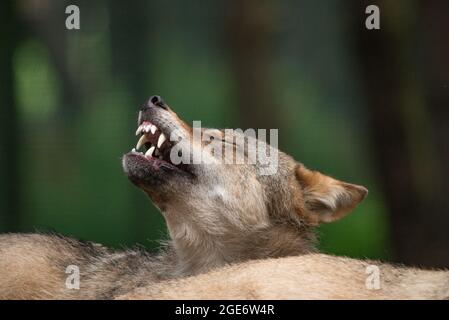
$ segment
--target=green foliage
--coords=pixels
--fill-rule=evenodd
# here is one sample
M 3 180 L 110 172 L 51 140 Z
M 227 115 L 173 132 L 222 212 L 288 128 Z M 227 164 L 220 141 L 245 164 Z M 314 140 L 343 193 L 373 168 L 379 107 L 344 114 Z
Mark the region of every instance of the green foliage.
M 26 231 L 51 229 L 63 233 L 117 247 L 138 244 L 153 248 L 158 244 L 153 240 L 165 238 L 165 227 L 162 217 L 144 195 L 129 183 L 122 172 L 120 157 L 137 143 L 134 133 L 139 100 L 142 104 L 150 94 L 160 94 L 186 121 L 201 120 L 205 127 L 235 127 L 239 123 L 232 71 L 221 46 L 210 39 L 220 39 L 222 30 L 213 21 L 211 30 L 184 30 L 176 19 L 166 20 L 163 13 L 155 15 L 149 24 L 141 27 L 150 29 L 149 39 L 139 39 L 140 34 L 129 34 L 142 43 L 141 49 L 148 53 L 147 59 L 139 62 L 139 73 L 118 73 L 115 69 L 111 41 L 113 37 L 106 11 L 101 11 L 101 15 L 83 20 L 80 31 L 71 31 L 67 39 L 67 53 L 68 69 L 78 82 L 80 99 L 73 113 L 59 107 L 65 103 L 61 78 L 44 44 L 35 36 L 20 45 L 13 62 L 17 82 L 17 102 L 20 112 L 22 142 L 19 151 L 22 171 L 21 186 L 22 211 L 21 230 Z M 337 28 L 331 35 L 332 39 L 309 40 L 322 58 L 300 53 L 293 59 L 279 52 L 279 63 L 274 63 L 276 78 L 272 80 L 278 104 L 272 111 L 281 114 L 280 147 L 308 166 L 347 181 L 367 185 L 370 190 L 369 198 L 355 212 L 339 222 L 319 228 L 321 248 L 328 252 L 361 257 L 388 258 L 388 227 L 384 202 L 376 185 L 361 119 L 363 115 L 357 107 L 361 100 L 350 86 L 356 82 L 350 71 L 352 66 L 342 48 L 343 30 Z M 327 84 L 312 75 L 320 75 L 319 66 L 324 76 L 328 70 L 320 65 L 324 59 L 335 71 Z M 339 26 L 337 21 L 323 19 L 322 33 Z M 125 61 L 119 61 L 125 65 L 134 63 L 135 53 L 130 51 Z M 288 32 L 285 41 L 296 41 Z M 190 19 L 201 19 L 205 16 L 195 16 Z M 86 1 L 82 10 L 88 10 Z M 340 94 L 331 90 L 334 86 Z M 142 89 L 136 88 L 139 81 Z

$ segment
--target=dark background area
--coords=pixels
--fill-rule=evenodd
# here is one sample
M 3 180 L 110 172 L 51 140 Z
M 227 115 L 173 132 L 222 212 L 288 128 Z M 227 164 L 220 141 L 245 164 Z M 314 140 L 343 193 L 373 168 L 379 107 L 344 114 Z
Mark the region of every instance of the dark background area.
M 148 199 L 128 182 L 121 169 L 120 156 L 134 147 L 137 109 L 151 94 L 159 94 L 186 121 L 201 120 L 203 126 L 239 128 L 279 128 L 279 147 L 308 166 L 343 180 L 364 185 L 370 190 L 369 197 L 351 215 L 340 221 L 320 228 L 321 249 L 326 252 L 359 257 L 379 258 L 422 266 L 449 266 L 449 1 L 345 1 L 267 1 L 263 0 L 197 1 L 127 1 L 109 0 L 89 1 L 25 0 L 0 1 L 0 232 L 54 231 L 118 247 L 140 244 L 152 248 L 158 246 L 155 240 L 166 237 L 163 219 Z M 81 30 L 67 30 L 65 9 L 68 4 L 77 4 L 81 12 Z M 371 4 L 379 5 L 381 13 L 381 30 L 367 30 L 365 8 Z

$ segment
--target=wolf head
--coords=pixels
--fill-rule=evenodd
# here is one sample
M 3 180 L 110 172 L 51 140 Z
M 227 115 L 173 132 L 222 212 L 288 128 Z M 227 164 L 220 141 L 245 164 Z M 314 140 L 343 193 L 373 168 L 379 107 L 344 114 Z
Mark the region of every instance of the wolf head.
M 324 222 L 332 222 L 346 215 L 367 195 L 367 188 L 347 183 L 308 169 L 288 155 L 251 135 L 247 135 L 237 131 L 193 128 L 180 119 L 159 96 L 152 96 L 139 112 L 137 133 L 139 141 L 135 149 L 123 156 L 123 167 L 130 180 L 147 194 L 164 215 L 177 254 L 181 260 L 186 272 L 192 273 L 224 263 L 257 258 L 285 256 L 314 251 L 314 239 L 312 227 Z M 268 164 L 272 170 L 267 174 L 264 170 L 267 166 L 266 156 L 273 161 Z

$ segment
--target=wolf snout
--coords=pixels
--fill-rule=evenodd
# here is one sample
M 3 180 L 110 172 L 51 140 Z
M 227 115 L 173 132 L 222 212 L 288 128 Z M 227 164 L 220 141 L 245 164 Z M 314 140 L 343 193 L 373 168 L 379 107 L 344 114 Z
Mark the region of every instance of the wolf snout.
M 151 121 L 152 118 L 157 114 L 159 110 L 163 109 L 165 110 L 169 110 L 169 106 L 165 103 L 161 97 L 157 95 L 152 95 L 147 101 L 144 105 L 140 108 L 138 118 L 138 125 L 139 125 L 144 121 Z

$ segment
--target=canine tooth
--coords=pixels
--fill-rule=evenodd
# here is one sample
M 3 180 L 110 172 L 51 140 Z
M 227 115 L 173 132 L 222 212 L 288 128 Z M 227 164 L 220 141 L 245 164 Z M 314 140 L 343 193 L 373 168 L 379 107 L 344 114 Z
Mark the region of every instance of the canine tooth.
M 160 148 L 165 141 L 166 139 L 165 135 L 162 133 L 161 133 L 158 139 L 157 147 Z
M 157 129 L 157 127 L 155 125 L 150 125 L 150 130 L 153 135 L 156 131 Z
M 155 149 L 155 146 L 153 146 L 145 153 L 145 156 L 153 157 L 152 156 Z
M 147 141 L 147 137 L 146 135 L 142 135 L 137 144 L 136 147 L 137 150 L 141 148 Z
M 142 126 L 139 126 L 137 130 L 136 131 L 136 136 L 140 134 L 143 128 Z

